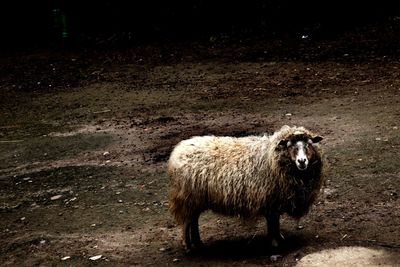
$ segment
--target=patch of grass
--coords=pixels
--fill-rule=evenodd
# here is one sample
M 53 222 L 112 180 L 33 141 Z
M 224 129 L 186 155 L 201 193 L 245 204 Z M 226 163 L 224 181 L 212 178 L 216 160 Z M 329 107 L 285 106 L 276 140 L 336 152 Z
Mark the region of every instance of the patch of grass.
M 70 166 L 28 173 L 21 175 L 4 177 L 0 178 L 0 212 L 4 217 L 4 221 L 0 223 L 0 228 L 11 227 L 6 225 L 6 221 L 17 221 L 16 228 L 25 226 L 19 219 L 25 216 L 31 228 L 49 232 L 58 231 L 70 233 L 76 232 L 89 233 L 96 231 L 104 231 L 104 227 L 113 228 L 140 227 L 150 219 L 156 217 L 165 216 L 167 208 L 164 203 L 166 199 L 165 192 L 166 179 L 160 179 L 160 173 L 152 174 L 145 172 L 130 173 L 133 171 L 124 168 L 107 166 Z M 60 195 L 59 199 L 52 200 L 51 197 Z M 51 222 L 51 230 L 47 229 Z M 94 224 L 98 227 L 90 226 Z
M 27 201 L 41 202 L 49 204 L 51 195 L 64 194 L 69 195 L 73 193 L 94 190 L 101 187 L 102 184 L 109 182 L 109 176 L 116 171 L 116 167 L 96 166 L 68 166 L 66 167 L 55 168 L 39 171 L 26 173 L 22 175 L 3 177 L 0 180 L 1 187 L 0 192 L 2 196 L 2 202 L 6 203 L 14 200 L 22 202 Z
M 61 125 L 57 123 L 53 123 L 43 122 L 44 121 L 34 123 L 30 122 L 26 122 L 20 123 L 17 122 L 13 123 L 7 123 L 4 121 L 0 121 L 0 140 L 10 140 L 31 138 L 36 137 L 40 137 L 48 134 L 52 132 L 64 131 L 68 131 L 72 128 L 65 125 Z
M 73 136 L 59 137 L 43 136 L 30 138 L 14 143 L 0 143 L 0 166 L 3 168 L 15 167 L 24 164 L 28 164 L 34 162 L 43 161 L 64 159 L 83 152 L 99 149 L 108 145 L 113 142 L 113 136 L 106 134 L 101 134 L 87 135 L 82 134 Z
M 378 138 L 371 134 L 366 133 L 359 136 L 359 139 L 351 144 L 347 144 L 335 148 L 329 153 L 333 155 L 338 155 L 338 159 L 340 166 L 336 171 L 343 173 L 348 173 L 351 171 L 359 173 L 393 173 L 398 171 L 398 161 L 397 152 L 400 146 L 400 136 L 393 133 L 384 138 Z
M 334 148 L 329 152 L 330 164 L 328 172 L 328 179 L 331 180 L 330 187 L 339 188 L 338 192 L 341 198 L 346 199 L 355 199 L 366 203 L 384 201 L 390 201 L 397 198 L 395 189 L 400 185 L 397 178 L 398 168 L 398 161 L 397 152 L 400 146 L 400 137 L 394 133 L 390 133 L 384 140 L 377 140 L 373 132 L 360 134 L 358 139 L 350 144 L 345 144 Z

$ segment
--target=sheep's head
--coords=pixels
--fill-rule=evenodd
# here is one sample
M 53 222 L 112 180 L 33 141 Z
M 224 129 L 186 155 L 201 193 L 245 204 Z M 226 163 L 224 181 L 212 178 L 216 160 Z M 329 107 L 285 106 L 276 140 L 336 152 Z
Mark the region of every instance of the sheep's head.
M 311 136 L 305 133 L 296 133 L 287 138 L 280 141 L 279 145 L 282 149 L 286 149 L 289 155 L 291 160 L 296 166 L 298 170 L 303 171 L 307 169 L 311 160 L 313 159 L 316 152 L 313 144 L 320 142 L 323 138 L 320 136 Z

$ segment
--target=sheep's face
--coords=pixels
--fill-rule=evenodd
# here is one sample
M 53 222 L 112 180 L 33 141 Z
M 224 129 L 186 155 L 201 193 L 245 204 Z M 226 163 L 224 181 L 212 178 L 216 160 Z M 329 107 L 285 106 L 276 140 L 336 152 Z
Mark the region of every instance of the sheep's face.
M 307 169 L 309 165 L 310 160 L 312 160 L 314 156 L 315 152 L 314 143 L 317 143 L 323 139 L 319 136 L 312 137 L 308 135 L 304 134 L 294 134 L 290 138 L 280 141 L 279 145 L 287 150 L 291 160 L 296 166 L 298 170 L 303 171 Z

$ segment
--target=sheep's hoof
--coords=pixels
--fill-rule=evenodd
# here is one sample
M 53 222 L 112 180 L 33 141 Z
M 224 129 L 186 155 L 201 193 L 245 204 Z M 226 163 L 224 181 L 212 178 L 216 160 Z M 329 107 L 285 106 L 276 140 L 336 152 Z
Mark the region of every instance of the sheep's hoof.
M 204 248 L 204 246 L 203 242 L 199 240 L 199 241 L 194 242 L 192 245 L 194 250 L 199 250 L 203 248 Z
M 199 242 L 191 243 L 190 246 L 185 246 L 185 252 L 188 254 L 194 253 L 198 251 L 199 251 L 204 248 L 204 246 L 202 242 L 201 241 Z
M 280 247 L 281 243 L 276 239 L 272 239 L 270 243 L 270 244 L 272 248 L 276 248 Z
M 193 251 L 193 247 L 192 244 L 189 244 L 185 243 L 184 242 L 183 247 L 185 251 L 185 253 L 191 253 Z
M 269 237 L 268 236 L 269 241 L 269 244 L 272 249 L 276 249 L 282 246 L 283 242 L 284 242 L 284 238 L 282 234 L 277 235 L 279 236 Z

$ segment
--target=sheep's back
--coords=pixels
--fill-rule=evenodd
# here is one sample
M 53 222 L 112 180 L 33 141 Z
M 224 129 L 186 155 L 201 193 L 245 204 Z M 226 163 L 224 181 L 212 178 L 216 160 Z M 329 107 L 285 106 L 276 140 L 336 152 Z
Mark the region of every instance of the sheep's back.
M 245 216 L 250 216 L 256 213 L 265 200 L 267 179 L 259 175 L 261 161 L 266 149 L 267 138 L 255 137 L 238 138 L 226 137 L 204 136 L 185 140 L 178 144 L 172 153 L 169 162 L 169 170 L 172 186 L 176 190 L 179 188 L 178 194 L 190 201 L 199 202 L 191 204 L 205 206 L 215 211 L 227 214 L 237 214 Z

